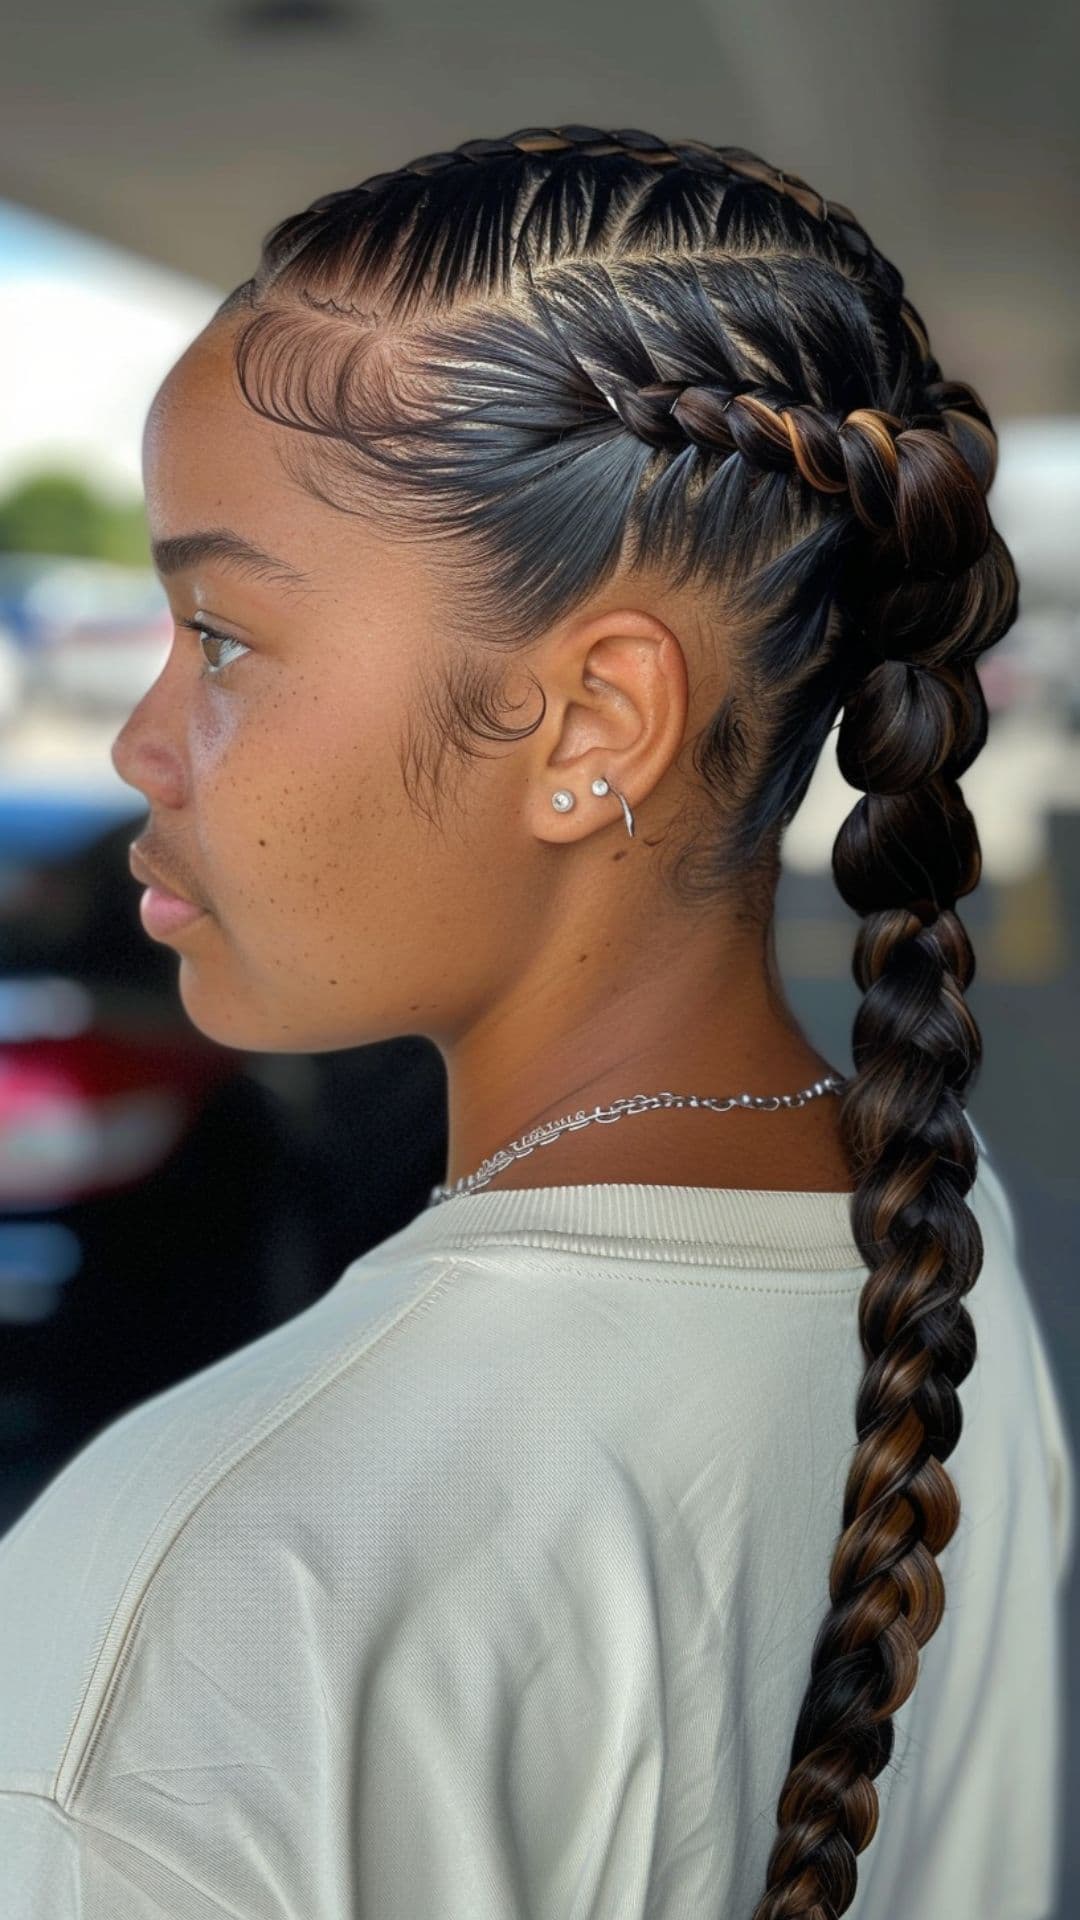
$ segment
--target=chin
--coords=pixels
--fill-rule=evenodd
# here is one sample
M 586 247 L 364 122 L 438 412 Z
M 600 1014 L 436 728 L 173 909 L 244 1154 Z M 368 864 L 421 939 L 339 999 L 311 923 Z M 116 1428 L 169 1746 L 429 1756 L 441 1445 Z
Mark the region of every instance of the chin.
M 180 999 L 190 1023 L 208 1039 L 233 1050 L 256 1053 L 303 1054 L 340 1051 L 365 1044 L 370 1037 L 366 1032 L 331 1029 L 302 1006 L 294 1009 L 261 1009 L 250 994 L 244 995 L 215 986 L 210 973 L 196 961 L 182 955 L 178 984 Z
M 254 1052 L 304 1051 L 304 1042 L 284 1037 L 247 1002 L 231 993 L 216 990 L 208 984 L 205 970 L 182 954 L 178 980 L 179 997 L 191 1025 L 208 1039 L 231 1049 Z

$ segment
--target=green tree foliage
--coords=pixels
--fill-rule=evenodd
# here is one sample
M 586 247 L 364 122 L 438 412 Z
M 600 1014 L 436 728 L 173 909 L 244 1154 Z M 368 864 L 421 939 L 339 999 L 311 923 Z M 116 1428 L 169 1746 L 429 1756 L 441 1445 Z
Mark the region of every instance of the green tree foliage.
M 46 470 L 23 478 L 0 499 L 0 551 L 38 553 L 97 558 L 124 565 L 145 566 L 149 563 L 147 531 L 143 500 L 114 501 L 76 473 Z

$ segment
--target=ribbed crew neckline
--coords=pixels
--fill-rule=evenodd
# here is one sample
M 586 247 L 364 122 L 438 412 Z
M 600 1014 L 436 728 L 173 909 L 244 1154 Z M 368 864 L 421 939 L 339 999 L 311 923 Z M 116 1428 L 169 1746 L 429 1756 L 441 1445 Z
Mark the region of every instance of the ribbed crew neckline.
M 861 1270 L 866 1264 L 852 1233 L 849 1192 L 695 1187 L 671 1184 L 606 1182 L 462 1192 L 437 1205 L 427 1206 L 386 1244 L 405 1250 L 459 1249 L 511 1243 L 559 1248 L 595 1255 L 791 1271 Z

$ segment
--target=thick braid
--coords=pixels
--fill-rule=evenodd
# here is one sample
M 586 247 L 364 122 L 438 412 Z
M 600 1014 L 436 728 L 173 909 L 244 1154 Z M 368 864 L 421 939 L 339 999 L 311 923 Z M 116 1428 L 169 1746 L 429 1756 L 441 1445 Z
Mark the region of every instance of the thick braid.
M 845 901 L 864 917 L 852 968 L 864 995 L 853 1027 L 854 1074 L 844 1095 L 842 1125 L 857 1184 L 852 1221 L 859 1245 L 874 1252 L 858 1319 L 867 1366 L 856 1405 L 857 1438 L 829 1580 L 831 1608 L 818 1633 L 777 1811 L 778 1829 L 754 1920 L 832 1920 L 851 1904 L 857 1884 L 855 1858 L 873 1839 L 879 1812 L 873 1780 L 892 1756 L 892 1717 L 916 1685 L 919 1651 L 941 1623 L 945 1590 L 936 1557 L 957 1529 L 960 1500 L 943 1464 L 957 1443 L 963 1422 L 957 1389 L 977 1357 L 974 1326 L 962 1302 L 982 1267 L 981 1231 L 963 1199 L 975 1176 L 976 1152 L 963 1105 L 981 1058 L 980 1032 L 963 997 L 975 970 L 973 951 L 954 904 L 979 883 L 979 837 L 957 783 L 985 742 L 988 710 L 973 662 L 1016 617 L 1016 582 L 984 503 L 996 463 L 996 442 L 984 407 L 967 385 L 930 381 L 916 426 L 881 410 L 859 409 L 835 423 L 810 406 L 771 408 L 761 394 L 661 383 L 609 398 L 629 428 L 656 446 L 677 441 L 741 452 L 752 464 L 796 470 L 813 488 L 846 495 L 867 536 L 848 619 L 856 622 L 873 661 L 849 696 L 837 744 L 841 772 L 865 796 L 845 823 L 834 847 L 834 878 Z
M 964 995 L 974 973 L 973 951 L 954 904 L 979 883 L 981 861 L 978 834 L 957 782 L 985 742 L 988 711 L 973 661 L 1016 617 L 1015 579 L 982 500 L 993 473 L 992 434 L 971 390 L 949 388 L 945 442 L 921 428 L 892 438 L 859 423 L 877 467 L 868 502 L 863 471 L 851 493 L 880 565 L 890 557 L 877 486 L 895 490 L 894 570 L 865 602 L 865 634 L 881 657 L 848 698 L 836 749 L 843 776 L 864 793 L 834 844 L 834 875 L 842 896 L 863 918 L 852 969 L 863 994 L 852 1034 L 855 1072 L 845 1091 L 842 1124 L 856 1179 L 852 1224 L 860 1246 L 874 1255 L 858 1315 L 867 1367 L 856 1405 L 857 1444 L 846 1485 L 842 1528 L 829 1573 L 830 1611 L 820 1628 L 778 1807 L 778 1830 L 755 1920 L 841 1914 L 855 1895 L 855 1856 L 872 1840 L 879 1812 L 872 1780 L 892 1755 L 892 1717 L 916 1684 L 919 1650 L 941 1623 L 945 1590 L 936 1558 L 957 1529 L 960 1501 L 943 1464 L 959 1439 L 963 1418 L 956 1390 L 977 1357 L 974 1326 L 962 1300 L 982 1268 L 982 1235 L 964 1197 L 976 1174 L 976 1149 L 963 1109 L 981 1058 L 981 1037 Z M 978 460 L 968 467 L 958 442 Z
M 692 444 L 715 451 L 742 453 L 752 466 L 797 472 L 819 492 L 848 494 L 858 519 L 886 545 L 895 539 L 904 568 L 944 575 L 947 570 L 929 559 L 930 543 L 947 532 L 933 515 L 924 527 L 911 491 L 900 496 L 905 457 L 916 453 L 920 468 L 934 467 L 940 484 L 952 487 L 956 505 L 986 542 L 986 515 L 982 490 L 968 463 L 972 457 L 993 467 L 994 436 L 987 416 L 972 388 L 959 383 L 940 383 L 926 394 L 926 410 L 916 423 L 879 409 L 861 408 L 834 422 L 810 405 L 772 405 L 761 391 L 658 381 L 639 388 L 612 388 L 605 396 L 630 431 L 656 447 Z M 933 444 L 930 434 L 942 435 L 949 445 Z

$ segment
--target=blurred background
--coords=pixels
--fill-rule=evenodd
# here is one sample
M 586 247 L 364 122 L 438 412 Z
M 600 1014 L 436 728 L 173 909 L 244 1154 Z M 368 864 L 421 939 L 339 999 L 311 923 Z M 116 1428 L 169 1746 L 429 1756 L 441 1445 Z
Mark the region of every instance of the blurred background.
M 1080 54 L 1080 9 L 1040 0 L 1021 9 L 989 0 L 668 1 L 662 13 L 628 0 L 515 8 L 504 0 L 252 0 L 113 0 L 105 9 L 41 0 L 6 16 L 0 77 L 0 1301 L 0 1530 L 11 1522 L 77 1447 L 126 1408 L 288 1318 L 328 1289 L 349 1262 L 414 1216 L 445 1169 L 444 1074 L 436 1050 L 420 1038 L 315 1057 L 232 1054 L 193 1031 L 177 998 L 175 952 L 143 934 L 126 853 L 146 814 L 108 759 L 119 726 L 162 668 L 173 633 L 164 594 L 149 568 L 140 481 L 141 426 L 157 384 L 227 290 L 253 270 L 264 231 L 320 194 L 465 138 L 567 120 L 745 145 L 852 208 L 903 273 L 945 373 L 977 387 L 1000 432 L 1001 463 L 989 503 L 1021 571 L 1022 618 L 981 669 L 991 713 L 990 742 L 962 784 L 983 836 L 984 882 L 961 906 L 979 961 L 970 996 L 986 1051 L 971 1110 L 1014 1200 L 1025 1269 L 1076 1435 L 1080 1320 L 1073 1291 L 1078 1210 L 1074 1105 L 1080 1049 L 1080 367 L 1076 214 L 1080 133 L 1071 84 Z M 787 840 L 778 943 L 793 1002 L 821 1049 L 847 1072 L 857 992 L 849 976 L 855 923 L 830 880 L 831 842 L 854 799 L 829 748 Z M 1064 1888 L 1079 1884 L 1080 1853 L 1066 1861 Z

